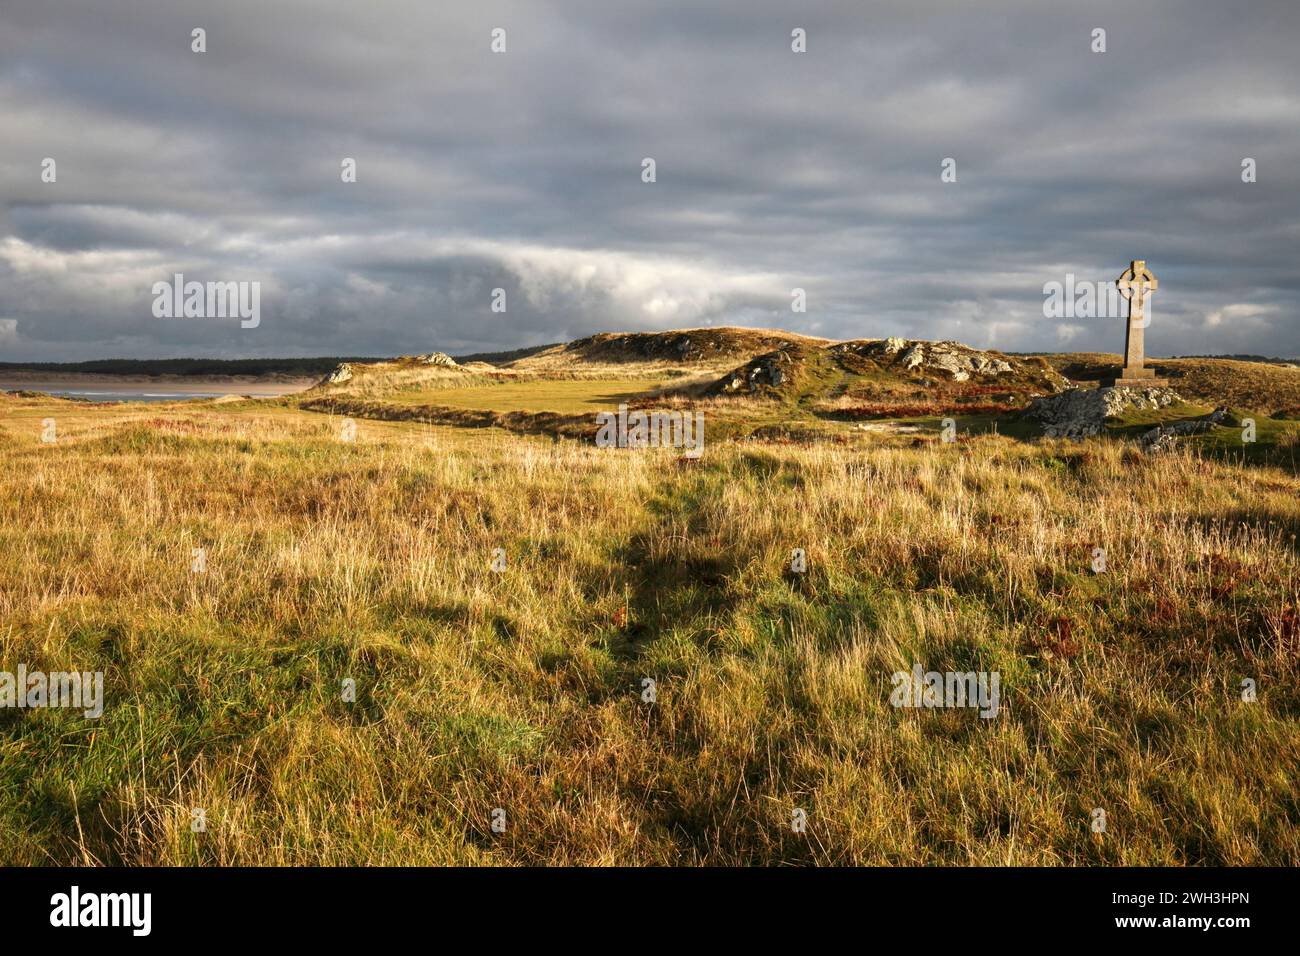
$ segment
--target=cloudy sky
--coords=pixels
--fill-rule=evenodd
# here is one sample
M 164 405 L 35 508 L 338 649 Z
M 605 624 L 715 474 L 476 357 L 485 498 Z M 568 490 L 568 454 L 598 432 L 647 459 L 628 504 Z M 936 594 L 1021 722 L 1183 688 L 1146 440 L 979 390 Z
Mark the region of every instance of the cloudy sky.
M 1144 258 L 1160 280 L 1146 343 L 1154 355 L 1218 352 L 1300 356 L 1300 5 L 1293 1 L 1095 3 L 776 0 L 353 0 L 119 0 L 0 0 L 0 360 L 78 360 L 98 357 L 372 355 L 515 348 L 602 332 L 742 323 L 837 337 L 948 338 L 1008 350 L 1121 349 L 1122 320 L 1043 317 L 1044 282 L 1114 279 L 1131 258 Z M 188 280 L 261 282 L 261 325 L 244 330 L 236 319 L 155 319 L 152 286 L 180 271 Z M 358 182 L 342 183 L 343 158 L 356 158 Z M 807 53 L 791 51 L 793 29 L 807 30 Z M 1242 183 L 1243 158 L 1257 161 L 1257 182 Z M 206 53 L 191 51 L 193 28 L 206 29 Z M 807 312 L 791 311 L 794 287 L 806 289 Z M 492 312 L 492 289 L 506 289 L 506 312 Z M 642 182 L 643 158 L 655 159 L 657 182 Z M 491 51 L 493 29 L 505 29 L 506 53 Z M 956 182 L 941 182 L 941 163 L 956 160 Z M 1106 52 L 1092 52 L 1094 28 L 1106 29 Z M 55 159 L 56 182 L 42 182 L 43 159 Z

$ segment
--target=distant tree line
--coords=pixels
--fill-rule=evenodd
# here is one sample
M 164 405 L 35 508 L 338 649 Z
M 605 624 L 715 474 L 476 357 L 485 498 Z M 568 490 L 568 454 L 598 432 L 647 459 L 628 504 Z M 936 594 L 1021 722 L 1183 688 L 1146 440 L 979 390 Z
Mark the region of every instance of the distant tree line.
M 111 359 L 64 363 L 0 362 L 0 370 L 23 370 L 53 372 L 123 375 L 232 376 L 257 376 L 278 374 L 288 376 L 313 376 L 326 374 L 342 362 L 373 362 L 381 359 L 361 357 L 317 357 L 303 358 L 200 359 L 196 358 L 156 359 Z
M 1300 358 L 1288 358 L 1272 357 L 1250 354 L 1216 354 L 1214 355 L 1181 355 L 1172 357 L 1183 359 L 1226 359 L 1243 361 L 1273 363 L 1295 363 L 1300 362 Z
M 292 377 L 324 376 L 343 362 L 356 363 L 382 362 L 388 359 L 377 357 L 338 356 L 334 357 L 288 358 L 212 359 L 187 358 L 165 359 L 110 359 L 75 362 L 0 362 L 0 371 L 11 370 L 118 375 L 151 376 L 167 375 L 200 377 L 207 376 L 251 376 L 282 375 Z M 453 356 L 457 362 L 483 361 L 493 364 L 502 364 L 537 353 L 553 346 L 542 345 L 501 352 L 487 352 Z
M 452 356 L 458 363 L 465 363 L 477 361 L 500 365 L 530 356 L 564 343 L 552 343 L 543 345 L 527 347 L 508 351 L 494 352 L 484 352 Z

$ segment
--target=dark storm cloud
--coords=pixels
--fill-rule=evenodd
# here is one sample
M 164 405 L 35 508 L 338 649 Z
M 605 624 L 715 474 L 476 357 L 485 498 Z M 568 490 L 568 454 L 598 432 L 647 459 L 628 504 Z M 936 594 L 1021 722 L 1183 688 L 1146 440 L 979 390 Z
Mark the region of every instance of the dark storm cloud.
M 1065 278 L 1113 280 L 1130 258 L 1145 257 L 1161 280 L 1147 345 L 1156 353 L 1219 351 L 1299 355 L 1300 71 L 1294 55 L 1300 12 L 1294 3 L 1120 3 L 1051 9 L 1043 3 L 814 3 L 374 2 L 45 3 L 0 8 L 0 358 L 73 359 L 111 355 L 377 354 L 518 347 L 605 330 L 753 323 L 837 337 L 946 337 L 1013 350 L 1119 348 L 1115 320 L 1043 318 L 1043 283 Z M 243 331 L 235 321 L 154 319 L 150 287 L 179 271 L 189 279 L 262 281 L 262 325 Z M 356 157 L 360 182 L 340 183 L 341 158 Z M 488 51 L 493 27 L 508 30 L 508 53 Z M 790 289 L 807 289 L 808 313 L 790 312 Z M 790 52 L 792 28 L 808 30 L 808 53 Z M 939 182 L 942 158 L 957 159 L 957 183 Z M 641 183 L 641 159 L 655 157 L 659 182 Z M 190 52 L 192 28 L 206 28 L 208 53 Z M 1241 183 L 1240 162 L 1258 160 L 1259 182 Z M 1090 52 L 1092 28 L 1107 29 L 1107 53 Z M 58 161 L 58 182 L 40 182 L 42 158 Z M 506 289 L 508 312 L 491 313 L 491 291 Z

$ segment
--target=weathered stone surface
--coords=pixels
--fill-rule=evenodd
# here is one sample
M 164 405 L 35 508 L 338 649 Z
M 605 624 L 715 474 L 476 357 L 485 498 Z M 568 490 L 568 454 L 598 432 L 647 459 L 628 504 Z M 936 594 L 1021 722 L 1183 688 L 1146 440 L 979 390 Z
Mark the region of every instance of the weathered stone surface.
M 457 367 L 458 363 L 446 353 L 440 352 L 433 352 L 425 355 L 418 356 L 418 360 L 423 364 L 440 366 Z
M 901 357 L 899 361 L 906 369 L 914 369 L 923 365 L 925 360 L 925 355 L 923 347 L 919 342 L 909 348 Z
M 752 392 L 765 385 L 778 387 L 787 381 L 789 377 L 788 367 L 792 361 L 791 356 L 783 349 L 756 358 L 749 366 L 747 375 L 743 369 L 737 371 L 722 388 L 723 393 L 732 393 L 744 390 Z
M 882 357 L 898 356 L 896 364 L 910 371 L 916 370 L 942 372 L 953 381 L 961 382 L 969 380 L 972 376 L 992 377 L 1013 371 L 1013 366 L 1009 362 L 953 342 L 911 342 L 897 338 L 891 338 L 872 345 L 868 351 L 875 352 Z
M 995 359 L 982 355 L 976 355 L 972 357 L 975 372 L 982 375 L 996 375 L 1012 371 L 1012 366 L 1006 360 Z
M 354 375 L 353 367 L 348 363 L 342 363 L 337 367 L 327 376 L 326 381 L 329 384 L 342 384 L 351 380 Z
M 1158 426 L 1144 433 L 1139 440 L 1145 451 L 1154 453 L 1169 450 L 1177 446 L 1179 439 L 1183 436 L 1202 433 L 1222 423 L 1228 416 L 1228 408 L 1220 406 L 1205 418 L 1163 426 Z
M 1024 417 L 1043 426 L 1045 433 L 1050 437 L 1080 438 L 1098 434 L 1102 431 L 1107 419 L 1116 417 L 1131 409 L 1159 409 L 1181 400 L 1178 394 L 1166 388 L 1103 387 L 1096 389 L 1074 388 L 1056 395 L 1036 398 L 1024 412 Z
M 947 374 L 955 381 L 967 381 L 975 367 L 973 357 L 966 355 L 961 355 L 935 346 L 930 351 L 929 366 Z M 986 368 L 988 363 L 986 359 Z
M 1169 433 L 1161 433 L 1149 441 L 1145 440 L 1141 442 L 1144 451 L 1153 454 L 1171 450 L 1177 446 L 1178 438 L 1176 435 Z

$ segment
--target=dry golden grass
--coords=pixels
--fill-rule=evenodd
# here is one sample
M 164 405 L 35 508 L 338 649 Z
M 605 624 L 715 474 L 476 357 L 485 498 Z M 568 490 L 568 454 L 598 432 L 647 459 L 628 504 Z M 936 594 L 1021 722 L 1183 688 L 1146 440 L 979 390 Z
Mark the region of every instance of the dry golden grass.
M 339 441 L 339 420 L 280 404 L 91 408 L 43 399 L 0 399 L 0 668 L 104 670 L 107 704 L 99 721 L 66 711 L 0 711 L 0 863 L 260 864 L 429 863 L 1300 864 L 1298 631 L 1300 484 L 1292 474 L 1175 456 L 1148 459 L 1109 442 L 1027 444 L 997 437 L 893 446 L 858 434 L 849 445 L 711 444 L 695 466 L 666 451 L 627 452 L 503 433 L 362 420 L 354 443 Z M 1004 709 L 991 721 L 969 710 L 898 710 L 889 705 L 890 674 L 919 661 L 930 669 L 999 671 Z M 808 549 L 808 574 L 788 574 L 791 548 Z M 1108 572 L 1090 574 L 1092 547 L 1107 549 Z M 58 443 L 39 441 L 45 417 L 57 419 Z M 193 807 L 206 809 L 207 832 L 189 831 Z M 1104 836 L 1088 829 L 1096 807 L 1108 812 Z M 193 547 L 206 549 L 207 573 L 191 572 Z M 808 811 L 807 833 L 789 827 L 794 807 Z M 1241 701 L 1242 679 L 1257 681 L 1258 701 Z M 641 701 L 643 678 L 657 681 L 656 703 Z M 489 828 L 496 807 L 508 815 L 504 834 Z M 357 702 L 340 699 L 347 677 L 357 681 Z M 507 553 L 504 574 L 490 569 L 495 548 Z
M 392 363 L 356 365 L 353 380 L 337 385 L 319 384 L 303 394 L 310 399 L 323 397 L 369 401 L 394 401 L 402 404 L 425 403 L 432 399 L 439 403 L 502 410 L 513 407 L 560 411 L 564 405 L 586 404 L 592 390 L 607 386 L 648 393 L 679 383 L 694 381 L 700 376 L 696 368 L 689 371 L 665 362 L 615 364 L 595 362 L 546 372 L 483 367 L 459 368 Z M 489 394 L 500 395 L 500 401 L 481 402 L 478 397 Z M 705 371 L 701 379 L 711 382 L 718 374 Z M 520 404 L 527 397 L 534 404 Z

